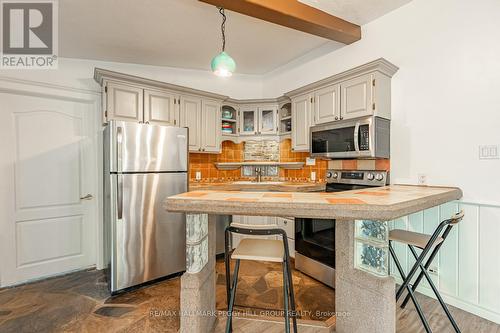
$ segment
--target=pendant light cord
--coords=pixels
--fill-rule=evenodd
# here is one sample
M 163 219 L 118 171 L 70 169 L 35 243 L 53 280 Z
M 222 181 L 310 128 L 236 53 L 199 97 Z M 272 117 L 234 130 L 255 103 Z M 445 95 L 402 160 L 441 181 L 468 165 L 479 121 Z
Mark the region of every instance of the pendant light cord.
M 223 7 L 219 7 L 219 11 L 223 18 L 222 25 L 221 23 L 222 41 L 222 50 L 224 53 L 225 49 L 225 42 L 226 44 L 225 37 L 225 28 L 226 16 Z

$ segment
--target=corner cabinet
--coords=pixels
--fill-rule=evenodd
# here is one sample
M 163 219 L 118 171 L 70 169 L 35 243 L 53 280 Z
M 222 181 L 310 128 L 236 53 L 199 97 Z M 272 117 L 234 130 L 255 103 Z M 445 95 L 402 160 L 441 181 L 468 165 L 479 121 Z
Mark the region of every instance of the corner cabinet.
M 305 94 L 292 98 L 292 123 L 293 125 L 291 138 L 293 151 L 309 151 L 309 129 L 311 125 L 311 111 L 312 101 L 313 97 L 312 94 Z

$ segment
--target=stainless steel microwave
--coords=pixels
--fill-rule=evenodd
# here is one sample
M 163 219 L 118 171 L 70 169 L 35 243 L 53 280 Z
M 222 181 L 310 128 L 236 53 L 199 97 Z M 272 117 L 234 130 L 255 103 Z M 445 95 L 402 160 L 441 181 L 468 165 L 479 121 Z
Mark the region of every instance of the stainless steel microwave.
M 333 159 L 342 158 L 390 158 L 390 120 L 373 116 L 367 116 L 358 118 L 323 124 L 311 127 L 310 132 L 310 153 L 311 157 L 320 157 Z

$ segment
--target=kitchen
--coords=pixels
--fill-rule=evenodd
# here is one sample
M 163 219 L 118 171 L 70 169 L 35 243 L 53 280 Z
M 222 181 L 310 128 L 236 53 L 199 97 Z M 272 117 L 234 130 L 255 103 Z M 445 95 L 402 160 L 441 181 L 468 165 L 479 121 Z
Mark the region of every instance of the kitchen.
M 290 327 L 296 318 L 299 331 L 357 331 L 370 326 L 374 331 L 429 332 L 412 300 L 404 309 L 394 306 L 396 285 L 404 284 L 388 243 L 365 242 L 357 232 L 364 228 L 358 221 L 375 221 L 372 227 L 434 234 L 439 224 L 463 210 L 464 218 L 452 232 L 427 270 L 452 315 L 447 317 L 426 278 L 414 293 L 432 331 L 454 331 L 453 319 L 463 332 L 475 330 L 496 332 L 500 318 L 497 242 L 500 207 L 495 172 L 498 168 L 497 114 L 495 45 L 490 43 L 498 29 L 498 4 L 491 0 L 480 4 L 446 1 L 434 6 L 427 0 L 387 1 L 377 7 L 351 4 L 351 12 L 312 1 L 297 2 L 331 17 L 338 16 L 361 26 L 356 41 L 336 41 L 254 18 L 226 4 L 225 12 L 203 1 L 171 1 L 145 6 L 133 4 L 116 17 L 128 30 L 120 34 L 105 17 L 116 10 L 116 1 L 59 3 L 59 46 L 62 52 L 57 69 L 26 70 L 0 69 L 0 100 L 6 111 L 2 119 L 2 184 L 1 251 L 7 254 L 0 267 L 0 331 L 92 331 L 128 329 L 134 331 L 224 331 L 231 288 L 226 289 L 228 269 L 232 277 L 236 259 L 228 265 L 224 260 L 226 226 L 254 230 L 254 235 L 234 234 L 229 241 L 233 255 L 243 239 L 281 241 L 282 235 L 253 236 L 266 226 L 285 231 L 289 268 L 285 274 L 278 262 L 243 259 L 236 288 L 234 330 L 285 330 L 282 309 L 295 303 L 300 317 L 290 316 Z M 132 216 L 132 200 L 140 204 L 135 212 L 145 220 L 149 211 L 168 216 L 187 216 L 187 239 L 182 218 L 178 231 L 151 234 L 147 222 L 138 231 L 127 225 L 131 238 L 108 227 Z M 368 297 L 353 297 L 367 303 L 353 305 L 342 294 L 359 292 L 368 296 L 372 291 L 351 286 L 360 274 L 379 288 L 377 313 L 389 326 L 377 326 L 361 312 L 374 308 Z M 388 266 L 359 267 L 354 252 L 339 258 L 338 251 L 368 244 L 380 248 Z M 165 33 L 165 27 L 185 27 L 160 38 L 172 41 L 146 57 L 149 42 L 159 35 L 135 39 L 144 21 Z M 221 51 L 221 42 L 237 66 L 232 77 L 220 78 L 210 71 L 210 60 Z M 395 253 L 407 275 L 414 263 L 411 249 L 393 237 Z M 217 316 L 172 316 L 180 311 L 219 312 Z M 135 180 L 136 175 L 145 179 L 184 178 L 161 187 L 149 180 Z M 117 148 L 109 142 L 119 142 L 124 148 L 119 168 L 113 169 Z M 154 145 L 161 156 L 150 150 L 145 165 L 132 159 Z M 153 274 L 154 260 L 166 260 L 165 271 Z M 112 214 L 118 202 L 124 202 L 121 219 Z M 411 191 L 395 184 L 419 185 L 424 191 Z M 251 50 L 266 47 L 268 57 L 256 56 Z M 342 310 L 365 323 L 352 325 Z M 115 182 L 123 181 L 122 201 L 118 200 L 119 192 Z M 127 15 L 135 15 L 136 21 L 127 25 Z M 283 279 L 289 273 L 287 298 Z M 341 235 L 358 235 L 353 239 L 336 239 Z M 147 206 L 156 192 L 153 211 Z M 198 22 L 197 29 L 182 22 Z M 179 148 L 175 156 L 170 153 L 171 146 Z M 171 21 L 160 23 L 167 12 Z M 93 17 L 91 28 L 83 19 Z M 170 184 L 179 184 L 170 194 Z M 450 189 L 440 193 L 436 186 Z M 174 261 L 181 266 L 167 268 Z M 473 31 L 482 28 L 482 36 Z

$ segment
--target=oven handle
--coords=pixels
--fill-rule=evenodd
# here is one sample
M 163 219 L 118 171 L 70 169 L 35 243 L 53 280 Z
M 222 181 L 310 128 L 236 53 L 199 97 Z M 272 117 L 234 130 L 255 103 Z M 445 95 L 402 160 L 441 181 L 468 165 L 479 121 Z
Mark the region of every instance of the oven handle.
M 359 153 L 360 153 L 359 146 L 359 140 L 358 136 L 359 132 L 359 128 L 360 124 L 359 121 L 357 121 L 355 126 L 354 133 L 354 147 L 356 152 Z

